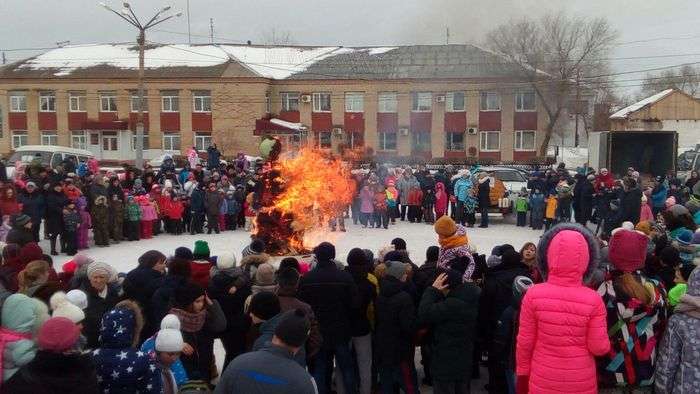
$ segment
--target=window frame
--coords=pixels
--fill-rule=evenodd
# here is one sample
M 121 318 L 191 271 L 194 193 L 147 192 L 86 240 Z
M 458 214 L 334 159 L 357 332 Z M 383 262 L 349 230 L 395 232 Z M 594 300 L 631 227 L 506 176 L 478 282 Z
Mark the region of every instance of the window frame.
M 14 113 L 27 113 L 27 95 L 25 94 L 12 93 L 9 96 L 10 103 L 9 112 Z
M 331 92 L 313 92 L 312 95 L 312 111 L 315 113 L 328 113 L 332 112 L 331 109 Z M 328 105 L 328 109 L 322 109 L 319 104 L 322 104 L 321 97 L 327 96 Z
M 480 94 L 480 108 L 479 106 L 481 112 L 498 112 L 502 110 L 502 101 L 500 93 L 492 91 L 481 91 Z M 496 97 L 498 100 L 498 108 L 489 108 L 489 97 Z
M 390 152 L 398 150 L 398 131 L 378 131 L 378 150 L 382 151 L 386 151 Z M 387 147 L 387 135 L 391 135 L 390 134 L 394 136 L 393 140 L 394 144 L 393 149 Z
M 461 91 L 455 91 L 451 92 L 446 92 L 446 112 L 466 112 L 466 96 L 465 92 Z M 462 94 L 462 109 L 454 109 L 454 94 Z
M 117 97 L 116 93 L 100 93 L 100 112 L 107 113 L 114 113 L 118 112 L 118 106 Z M 105 110 L 105 103 L 109 104 L 107 105 L 108 109 Z M 112 104 L 114 105 L 112 109 Z
M 86 93 L 69 92 L 68 99 L 69 108 L 69 112 L 78 113 L 82 113 L 87 112 L 87 97 Z M 77 105 L 78 109 L 75 109 L 73 105 L 75 101 Z M 82 110 L 80 108 L 82 103 Z
M 143 150 L 149 150 L 150 148 L 150 141 L 149 134 L 145 132 L 144 131 L 143 138 Z M 130 146 L 132 151 L 136 151 L 136 139 L 137 135 L 135 131 L 133 131 L 131 137 Z
M 272 104 L 271 95 L 268 91 L 265 96 L 265 109 L 267 114 L 271 114 L 272 112 Z
M 536 140 L 537 136 L 537 132 L 534 130 L 516 130 L 514 133 L 513 143 L 513 147 L 514 151 L 518 151 L 529 152 L 536 151 L 536 146 L 537 142 Z M 531 132 L 533 137 L 532 140 L 532 148 L 523 148 L 523 134 Z M 520 136 L 520 147 L 518 147 L 518 136 Z
M 180 151 L 182 146 L 182 144 L 181 133 L 177 132 L 164 132 L 162 136 L 162 141 L 161 146 L 163 151 L 171 152 Z M 173 139 L 174 139 L 177 138 L 178 142 L 178 148 L 176 149 L 172 149 L 173 145 Z M 169 141 L 170 139 L 169 145 L 171 149 L 166 148 L 166 137 Z
M 192 96 L 193 104 L 193 113 L 212 113 L 212 100 L 211 91 L 194 91 Z M 201 107 L 199 110 L 197 109 L 198 103 Z M 208 101 L 208 110 L 205 108 Z
M 39 92 L 39 112 L 44 113 L 56 113 L 56 96 L 54 92 Z M 46 104 L 46 109 L 44 109 L 44 104 Z
M 71 147 L 77 149 L 87 149 L 88 145 L 88 140 L 87 133 L 84 131 L 72 131 L 71 134 Z M 77 147 L 75 143 L 76 139 L 76 138 L 83 141 L 81 146 L 80 142 Z
M 206 150 L 213 142 L 213 138 L 211 134 L 212 133 L 204 133 L 198 132 L 200 133 L 194 133 L 193 139 L 193 146 L 199 151 L 206 151 Z M 202 141 L 203 142 L 207 140 L 209 140 L 209 143 L 205 145 L 206 144 L 202 143 L 201 147 L 196 145 L 198 140 Z
M 100 138 L 100 143 L 101 149 L 102 151 L 111 152 L 119 152 L 120 148 L 120 142 L 119 135 L 115 133 L 116 134 L 107 134 L 103 133 Z M 105 146 L 105 142 L 109 140 L 114 142 L 114 144 L 110 143 L 108 144 L 110 148 L 114 145 L 114 149 L 106 149 Z
M 28 134 L 26 130 L 13 130 L 11 133 L 11 145 L 12 149 L 16 149 L 23 146 L 28 145 Z M 19 144 L 16 143 L 16 136 L 19 140 Z
M 515 112 L 537 112 L 537 102 L 536 93 L 533 91 L 522 91 L 520 92 L 516 92 L 515 97 Z M 533 105 L 531 109 L 524 108 L 525 99 L 524 101 L 524 95 L 532 95 Z
M 445 134 L 445 150 L 452 152 L 466 152 L 466 133 L 463 131 L 447 131 Z M 461 144 L 461 149 L 455 147 L 456 143 L 453 138 L 454 135 L 461 135 L 462 139 Z
M 417 152 L 424 153 L 432 151 L 432 136 L 430 132 L 423 131 L 411 132 L 411 152 Z M 421 139 L 426 137 L 427 135 L 428 140 L 427 149 L 423 149 L 426 144 Z M 416 149 L 420 147 L 424 147 L 421 149 Z
M 40 141 L 40 145 L 45 146 L 58 146 L 58 135 L 56 131 L 43 131 L 41 132 Z M 54 140 L 54 143 L 45 143 L 45 139 L 52 140 Z
M 179 104 L 179 94 L 161 94 L 161 112 L 166 113 L 180 113 Z M 173 106 L 174 102 L 177 109 L 173 110 Z M 169 104 L 166 110 L 166 102 L 170 103 Z
M 485 131 L 480 131 L 479 140 L 479 152 L 500 152 L 501 148 L 501 140 L 500 136 L 501 132 L 496 130 L 489 130 Z M 498 146 L 495 148 L 488 148 L 489 142 L 489 136 L 494 134 L 498 137 Z M 486 140 L 484 142 L 484 136 L 486 136 Z
M 299 112 L 300 96 L 300 92 L 280 92 L 281 106 L 281 112 Z M 292 108 L 291 104 L 295 102 L 295 108 Z
M 378 95 L 378 113 L 398 113 L 398 96 L 397 92 L 380 92 Z M 386 109 L 387 103 L 391 103 L 388 105 L 392 108 Z
M 344 99 L 345 113 L 364 113 L 364 92 L 345 92 Z
M 433 96 L 432 92 L 411 92 L 411 112 L 432 112 L 433 100 Z M 421 99 L 425 105 L 425 101 L 429 102 L 429 107 L 426 109 L 422 109 L 421 104 Z
M 135 101 L 139 101 L 140 99 L 137 94 L 132 94 L 131 93 L 129 102 L 130 106 L 130 112 L 133 113 L 138 113 L 138 108 L 135 108 L 134 103 L 135 105 Z M 143 113 L 148 113 L 148 97 L 144 97 L 143 101 L 141 104 L 143 108 Z
M 317 148 L 320 149 L 332 149 L 332 132 L 330 131 L 318 131 L 317 134 Z M 327 138 L 328 146 L 324 146 L 323 141 L 323 140 L 326 136 Z

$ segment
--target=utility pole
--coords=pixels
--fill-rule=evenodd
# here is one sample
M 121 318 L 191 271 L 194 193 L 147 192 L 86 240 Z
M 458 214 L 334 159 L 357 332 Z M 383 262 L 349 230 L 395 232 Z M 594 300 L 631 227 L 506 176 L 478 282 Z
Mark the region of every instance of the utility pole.
M 190 45 L 192 44 L 191 37 L 191 33 L 190 14 L 190 2 L 191 1 L 187 0 L 186 5 L 187 18 L 188 34 L 188 44 Z
M 581 111 L 580 106 L 580 71 L 578 69 L 576 79 L 576 88 L 575 123 L 574 147 L 578 147 L 579 143 L 579 133 L 578 135 L 579 127 L 579 115 Z
M 446 44 L 449 45 L 450 39 L 450 35 L 449 26 L 447 26 L 446 29 Z
M 214 44 L 214 25 L 213 18 L 210 18 L 210 43 Z
M 5 52 L 2 52 L 2 64 L 5 65 L 6 63 L 6 57 Z
M 143 143 L 144 123 L 145 89 L 144 81 L 145 67 L 145 46 L 146 42 L 145 37 L 146 30 L 172 18 L 181 16 L 181 13 L 173 14 L 161 19 L 162 14 L 170 10 L 170 6 L 164 7 L 158 12 L 146 23 L 143 25 L 133 11 L 131 5 L 127 2 L 123 3 L 124 8 L 119 12 L 113 9 L 104 3 L 100 3 L 103 7 L 119 16 L 130 24 L 138 29 L 137 43 L 139 48 L 138 91 L 138 100 L 139 98 L 136 130 L 135 159 L 135 166 L 140 169 L 143 168 Z

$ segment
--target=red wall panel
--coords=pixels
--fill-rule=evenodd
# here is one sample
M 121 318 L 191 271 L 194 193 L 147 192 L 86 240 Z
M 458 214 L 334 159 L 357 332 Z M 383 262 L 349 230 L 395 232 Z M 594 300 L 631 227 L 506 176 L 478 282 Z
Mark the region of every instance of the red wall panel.
M 499 151 L 497 152 L 479 152 L 479 158 L 486 158 L 490 159 L 499 160 L 501 159 L 501 152 Z
M 481 111 L 479 114 L 479 130 L 501 130 L 501 111 Z
M 347 132 L 357 131 L 360 132 L 364 132 L 365 128 L 363 113 L 350 113 L 346 112 L 344 116 L 344 130 Z
M 68 126 L 69 130 L 84 130 L 84 123 L 88 118 L 86 112 L 68 112 Z
M 513 157 L 514 161 L 524 161 L 535 157 L 537 152 L 533 151 L 514 151 L 513 153 Z
M 57 130 L 57 120 L 55 112 L 38 112 L 38 126 L 39 130 Z
M 410 116 L 410 128 L 411 132 L 431 132 L 432 116 L 432 112 L 412 112 Z
M 192 131 L 212 131 L 212 118 L 211 113 L 192 113 Z
M 444 151 L 444 157 L 447 158 L 465 158 L 468 156 L 467 155 L 466 151 Z
M 452 131 L 458 131 L 465 132 L 467 125 L 466 112 L 446 112 L 444 120 L 444 128 L 445 132 Z
M 299 123 L 300 121 L 300 115 L 299 111 L 289 111 L 287 112 L 281 111 L 277 117 L 277 118 L 290 122 Z
M 129 129 L 136 132 L 136 128 L 138 115 L 137 113 L 130 113 L 129 118 Z M 149 116 L 148 112 L 143 114 L 144 122 L 144 131 L 148 131 L 149 129 Z
M 331 131 L 333 127 L 332 120 L 332 113 L 312 113 L 312 119 L 311 117 L 312 122 L 311 127 L 313 131 Z
M 27 130 L 27 120 L 26 113 L 14 113 L 10 112 L 8 115 L 8 123 L 10 130 Z
M 537 130 L 537 112 L 515 112 L 514 121 L 514 130 Z
M 377 113 L 377 130 L 380 132 L 388 131 L 390 132 L 392 131 L 397 132 L 399 127 L 398 126 L 398 113 Z
M 115 112 L 99 112 L 98 115 L 98 120 L 101 122 L 110 122 L 118 120 L 118 114 Z
M 180 131 L 181 127 L 180 126 L 180 113 L 172 112 L 165 113 L 161 112 L 160 115 L 161 131 Z

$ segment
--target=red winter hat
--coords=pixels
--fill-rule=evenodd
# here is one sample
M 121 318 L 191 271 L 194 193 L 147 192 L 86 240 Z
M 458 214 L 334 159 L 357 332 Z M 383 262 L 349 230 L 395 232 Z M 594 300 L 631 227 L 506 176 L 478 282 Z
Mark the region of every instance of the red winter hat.
M 43 350 L 60 353 L 72 349 L 78 341 L 80 335 L 80 331 L 79 327 L 66 317 L 55 317 L 47 320 L 40 329 L 38 335 L 38 347 Z
M 647 251 L 648 237 L 639 231 L 635 231 L 619 228 L 613 231 L 609 244 L 608 258 L 615 268 L 624 272 L 631 272 L 640 269 L 644 266 Z

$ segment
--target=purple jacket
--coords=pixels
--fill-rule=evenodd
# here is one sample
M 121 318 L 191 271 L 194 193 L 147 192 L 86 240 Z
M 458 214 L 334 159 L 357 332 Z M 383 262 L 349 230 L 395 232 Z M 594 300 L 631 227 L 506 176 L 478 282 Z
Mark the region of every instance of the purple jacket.
M 374 197 L 374 193 L 367 187 L 363 187 L 360 193 L 360 204 L 361 202 L 360 211 L 362 213 L 373 213 L 374 211 L 373 201 Z

